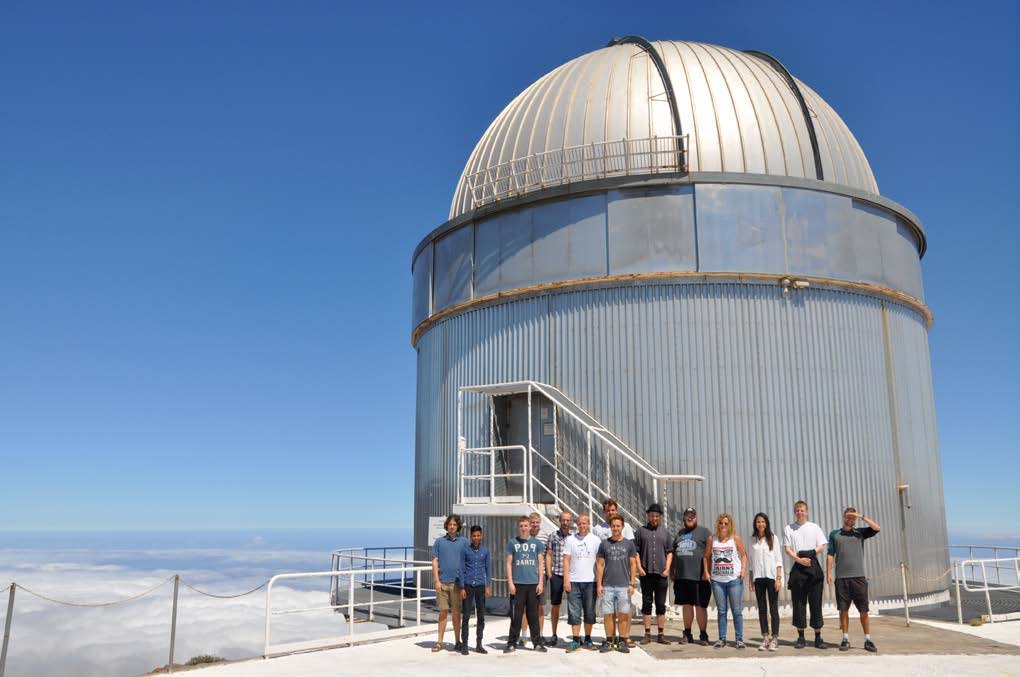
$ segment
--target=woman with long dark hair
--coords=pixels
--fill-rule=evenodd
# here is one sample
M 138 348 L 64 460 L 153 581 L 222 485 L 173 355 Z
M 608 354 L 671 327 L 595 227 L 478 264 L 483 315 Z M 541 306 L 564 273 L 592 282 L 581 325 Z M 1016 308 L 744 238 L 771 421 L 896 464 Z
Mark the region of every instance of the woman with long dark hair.
M 760 512 L 755 515 L 750 552 L 750 586 L 756 597 L 760 626 L 763 638 L 758 651 L 775 651 L 778 647 L 779 615 L 778 610 L 778 593 L 782 584 L 782 556 L 778 540 L 772 532 L 769 517 L 764 513 Z M 769 626 L 771 617 L 771 635 Z

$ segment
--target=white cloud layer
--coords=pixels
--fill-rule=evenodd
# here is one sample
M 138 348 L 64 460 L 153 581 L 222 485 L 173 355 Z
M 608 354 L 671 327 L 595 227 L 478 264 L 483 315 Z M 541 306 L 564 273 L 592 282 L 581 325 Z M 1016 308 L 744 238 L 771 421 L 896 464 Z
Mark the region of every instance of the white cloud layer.
M 77 602 L 104 602 L 132 596 L 177 573 L 194 586 L 218 594 L 234 594 L 254 587 L 275 573 L 328 569 L 328 554 L 306 551 L 237 551 L 205 549 L 181 551 L 118 551 L 114 562 L 110 556 L 80 550 L 53 552 L 0 550 L 0 587 L 12 580 L 46 596 Z M 122 676 L 142 674 L 168 661 L 173 582 L 148 596 L 123 605 L 103 608 L 79 608 L 59 605 L 33 597 L 24 590 L 17 590 L 7 668 L 8 677 Z M 264 635 L 265 589 L 242 598 L 226 600 L 207 597 L 180 586 L 175 658 L 178 663 L 198 654 L 214 654 L 228 659 L 261 655 Z M 343 615 L 327 610 L 273 616 L 273 643 L 308 640 L 342 634 L 345 626 Z M 328 605 L 329 578 L 273 586 L 274 608 L 278 610 Z M 170 559 L 202 564 L 185 568 L 146 568 L 145 562 Z M 0 598 L 0 621 L 6 609 L 7 593 Z M 358 631 L 370 630 L 366 625 L 358 624 Z

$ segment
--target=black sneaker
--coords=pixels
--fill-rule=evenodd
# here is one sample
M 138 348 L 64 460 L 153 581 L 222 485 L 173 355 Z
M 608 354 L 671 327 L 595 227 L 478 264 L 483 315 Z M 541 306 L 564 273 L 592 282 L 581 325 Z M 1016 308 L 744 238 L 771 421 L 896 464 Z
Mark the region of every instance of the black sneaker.
M 802 649 L 806 647 L 806 641 L 803 636 L 799 636 L 794 645 L 794 649 Z
M 699 643 L 703 646 L 708 646 L 710 642 L 709 641 L 709 637 L 706 631 L 701 631 L 699 637 Z M 692 642 L 693 644 L 693 637 Z
M 816 635 L 814 641 L 814 648 L 823 650 L 828 648 L 828 646 L 823 640 L 820 635 Z
M 842 651 L 848 651 L 850 648 L 850 644 L 848 639 L 844 638 L 841 642 L 839 646 L 839 650 Z
M 461 645 L 460 653 L 463 655 L 469 655 L 469 650 L 467 645 L 466 643 Z
M 476 645 L 475 651 L 480 654 L 486 654 L 488 653 L 486 649 L 485 649 L 481 640 L 479 640 Z
M 691 631 L 685 630 L 681 636 L 679 640 L 679 644 L 689 644 L 687 643 L 693 644 L 694 640 Z
M 505 654 L 512 653 L 516 651 L 516 646 L 512 643 L 508 643 L 504 649 L 503 652 Z
M 518 641 L 517 646 L 521 648 L 525 648 L 525 639 L 521 638 Z
M 548 638 L 547 645 L 555 648 L 558 644 L 558 637 L 555 633 Z
M 456 653 L 461 653 L 464 647 L 464 646 L 460 641 L 456 642 L 453 651 Z
M 877 652 L 877 647 L 870 639 L 866 639 L 864 643 L 864 649 L 869 652 Z
M 533 650 L 539 652 L 547 652 L 546 644 L 542 641 L 537 642 L 539 643 L 533 645 Z
M 600 653 L 608 653 L 614 651 L 614 643 L 607 639 L 600 645 L 599 650 Z

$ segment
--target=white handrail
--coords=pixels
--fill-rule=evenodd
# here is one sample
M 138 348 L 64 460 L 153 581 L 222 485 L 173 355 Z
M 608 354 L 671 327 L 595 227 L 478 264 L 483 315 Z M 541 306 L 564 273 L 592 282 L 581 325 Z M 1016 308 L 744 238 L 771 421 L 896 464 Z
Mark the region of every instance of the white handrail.
M 380 570 L 370 568 L 366 569 L 321 572 L 291 573 L 279 574 L 272 577 L 266 587 L 266 600 L 264 650 L 263 657 L 269 657 L 271 653 L 271 616 L 317 610 L 348 608 L 347 621 L 348 641 L 353 643 L 354 629 L 354 608 L 367 606 L 371 614 L 376 606 L 400 603 L 402 609 L 405 599 L 376 601 L 372 599 L 368 602 L 354 603 L 355 580 L 359 576 L 371 576 L 373 580 L 370 584 L 374 592 L 374 577 Z M 333 604 L 325 606 L 272 611 L 272 590 L 277 581 L 282 580 L 303 579 L 317 577 L 349 577 L 347 604 Z M 406 566 L 397 568 L 385 569 L 387 573 L 399 572 L 403 574 L 410 572 L 415 574 L 416 581 L 415 590 L 416 614 L 416 624 L 421 626 L 421 603 L 422 599 L 421 572 L 431 570 L 431 566 Z
M 999 591 L 1020 590 L 1020 557 L 1007 558 L 973 559 L 962 560 L 958 565 L 958 571 L 962 571 L 966 566 L 978 566 L 981 571 L 983 585 L 972 587 L 965 576 L 961 576 L 963 589 L 969 592 L 984 593 L 988 610 L 988 616 L 989 622 L 996 622 L 992 607 L 990 591 L 994 590 Z M 997 570 L 1000 563 L 1011 563 L 1013 567 L 1003 567 L 1013 570 L 1016 576 L 1014 585 L 1005 585 L 997 584 L 993 587 L 989 584 L 986 565 L 993 565 Z M 957 579 L 957 590 L 961 581 Z M 998 548 L 1002 549 L 1012 549 L 1010 548 Z

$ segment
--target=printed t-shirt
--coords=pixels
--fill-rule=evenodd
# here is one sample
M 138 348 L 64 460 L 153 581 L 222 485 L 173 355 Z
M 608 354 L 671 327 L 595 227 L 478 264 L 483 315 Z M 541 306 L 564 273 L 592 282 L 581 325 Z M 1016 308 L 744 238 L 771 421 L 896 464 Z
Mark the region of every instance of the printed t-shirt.
M 701 581 L 704 569 L 704 554 L 710 532 L 707 528 L 699 525 L 690 530 L 681 529 L 673 541 L 673 574 L 677 579 Z
M 569 535 L 564 541 L 563 553 L 570 556 L 570 582 L 593 582 L 595 578 L 595 563 L 602 541 L 595 534 L 589 533 L 583 538 L 578 534 Z
M 539 583 L 538 570 L 538 557 L 545 552 L 545 547 L 539 539 L 532 537 L 525 539 L 515 537 L 508 540 L 504 551 L 512 557 L 512 575 L 514 584 L 535 584 Z
M 624 538 L 618 541 L 607 539 L 602 541 L 597 552 L 597 557 L 604 559 L 605 563 L 602 584 L 604 588 L 609 587 L 626 588 L 631 584 L 630 559 L 636 555 L 636 549 L 632 540 Z

